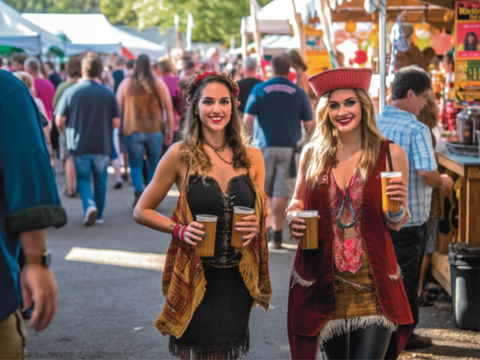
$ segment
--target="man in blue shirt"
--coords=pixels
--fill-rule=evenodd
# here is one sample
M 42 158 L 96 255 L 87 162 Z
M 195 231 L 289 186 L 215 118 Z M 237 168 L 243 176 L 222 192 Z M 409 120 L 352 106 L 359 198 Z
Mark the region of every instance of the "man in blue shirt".
M 82 72 L 83 80 L 67 89 L 62 96 L 57 106 L 56 113 L 56 124 L 61 129 L 65 128 L 65 134 L 67 147 L 74 160 L 77 179 L 77 190 L 82 200 L 85 214 L 83 222 L 86 226 L 103 223 L 103 213 L 105 205 L 107 182 L 107 169 L 113 145 L 112 140 L 113 127 L 120 128 L 120 116 L 119 107 L 114 93 L 98 82 L 102 69 L 102 61 L 97 57 L 88 56 L 82 60 Z M 93 170 L 94 194 L 91 188 L 91 174 Z
M 60 204 L 53 171 L 50 162 L 48 148 L 44 137 L 40 114 L 35 102 L 26 86 L 9 72 L 0 69 L 0 137 L 0 358 L 23 358 L 23 349 L 25 338 L 25 330 L 20 309 L 21 303 L 26 308 L 30 308 L 34 297 L 35 307 L 30 324 L 35 331 L 43 331 L 54 317 L 57 305 L 57 286 L 52 272 L 49 266 L 49 255 L 46 251 L 46 243 L 45 228 L 51 226 L 59 227 L 66 223 L 66 214 Z M 17 262 L 21 244 L 25 255 L 25 264 L 21 272 Z
M 258 120 L 253 132 L 255 144 L 262 152 L 265 164 L 265 190 L 267 197 L 267 212 L 272 215 L 267 217 L 267 232 L 276 249 L 281 248 L 283 222 L 285 218 L 284 214 L 288 201 L 293 195 L 296 177 L 295 151 L 302 134 L 301 123 L 303 119 L 309 134 L 315 126 L 311 106 L 306 92 L 288 79 L 289 70 L 291 65 L 291 60 L 288 54 L 281 54 L 274 57 L 272 62 L 274 77 L 267 81 L 254 86 L 249 97 L 245 108 L 244 121 L 246 128 L 251 131 L 256 116 Z
M 418 121 L 417 117 L 426 104 L 431 92 L 431 81 L 427 72 L 416 66 L 410 66 L 401 69 L 397 72 L 392 87 L 392 106 L 387 106 L 377 118 L 378 127 L 383 136 L 401 146 L 407 155 L 409 164 L 408 201 L 408 206 L 411 218 L 399 232 L 390 230 L 399 266 L 401 267 L 405 289 L 410 305 L 414 319 L 414 328 L 418 323 L 419 318 L 418 303 L 418 291 L 421 266 L 425 249 L 426 235 L 426 223 L 429 218 L 430 212 L 431 196 L 433 187 L 452 188 L 453 182 L 452 178 L 438 173 L 434 150 L 432 144 L 432 133 L 426 125 Z M 423 337 L 412 334 L 405 348 L 411 349 L 431 346 L 431 338 Z

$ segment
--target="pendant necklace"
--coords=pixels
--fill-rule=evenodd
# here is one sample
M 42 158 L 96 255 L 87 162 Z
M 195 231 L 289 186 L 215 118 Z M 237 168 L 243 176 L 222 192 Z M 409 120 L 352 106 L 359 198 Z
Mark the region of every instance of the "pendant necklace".
M 220 153 L 225 151 L 225 148 L 227 145 L 226 141 L 223 145 L 219 146 L 214 146 L 209 143 L 205 140 L 203 140 L 206 144 L 212 148 L 212 149 L 221 160 L 227 164 L 232 165 L 233 165 L 233 161 L 231 162 L 229 162 L 223 158 L 220 154 Z

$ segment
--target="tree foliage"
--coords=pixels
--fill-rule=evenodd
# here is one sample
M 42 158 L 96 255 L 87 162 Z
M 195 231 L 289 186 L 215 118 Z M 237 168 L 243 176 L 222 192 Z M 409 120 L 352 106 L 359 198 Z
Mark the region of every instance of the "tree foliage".
M 21 12 L 44 13 L 90 13 L 99 11 L 99 0 L 3 0 L 8 4 Z
M 186 31 L 187 23 L 187 14 L 191 12 L 195 22 L 195 28 L 193 31 L 193 41 L 209 42 L 214 41 L 219 41 L 225 43 L 229 43 L 233 34 L 238 42 L 240 39 L 240 27 L 242 17 L 250 15 L 250 9 L 249 0 L 136 0 L 133 8 L 137 14 L 139 27 L 143 28 L 151 26 L 160 26 L 160 29 L 164 31 L 174 24 L 174 15 L 177 14 L 180 18 L 180 27 L 181 31 Z M 272 0 L 259 0 L 258 2 L 262 7 Z
M 121 25 L 137 25 L 138 23 L 137 17 L 135 12 L 133 9 L 133 5 L 135 4 L 135 0 L 100 0 L 100 10 L 108 19 L 112 24 Z
M 161 31 L 165 31 L 174 24 L 174 14 L 178 15 L 180 19 L 180 30 L 185 32 L 187 27 L 187 13 L 192 13 L 195 23 L 195 28 L 193 32 L 193 41 L 205 42 L 218 41 L 228 44 L 232 35 L 234 35 L 238 44 L 240 40 L 240 27 L 242 17 L 250 15 L 249 0 L 4 0 L 10 5 L 21 12 L 68 13 L 89 13 L 102 11 L 111 23 L 121 25 L 138 25 L 140 29 L 152 26 L 159 26 Z M 256 0 L 263 7 L 272 0 Z

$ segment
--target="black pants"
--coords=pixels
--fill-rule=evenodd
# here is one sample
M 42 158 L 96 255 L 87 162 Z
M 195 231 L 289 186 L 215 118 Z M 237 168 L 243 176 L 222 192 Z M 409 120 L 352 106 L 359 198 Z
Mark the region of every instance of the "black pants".
M 414 320 L 414 328 L 418 325 L 419 317 L 418 294 L 421 268 L 425 250 L 426 236 L 426 223 L 420 226 L 406 227 L 397 232 L 390 229 L 390 233 L 393 243 L 398 263 L 402 271 L 403 281 L 406 293 Z
M 358 329 L 343 335 L 335 335 L 329 340 L 325 342 L 324 347 L 328 359 L 332 360 L 335 359 L 353 359 L 357 360 L 362 359 L 368 360 L 373 359 L 384 359 L 391 339 L 391 332 L 386 328 L 374 324 L 362 329 Z

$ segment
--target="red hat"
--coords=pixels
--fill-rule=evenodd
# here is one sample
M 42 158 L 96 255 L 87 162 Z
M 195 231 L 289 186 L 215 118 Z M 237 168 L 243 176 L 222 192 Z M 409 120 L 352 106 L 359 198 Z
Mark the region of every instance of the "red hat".
M 362 89 L 366 91 L 369 89 L 372 75 L 372 69 L 366 68 L 338 68 L 336 69 L 331 69 L 312 76 L 308 78 L 310 85 L 317 96 L 319 97 L 328 92 L 339 89 Z

